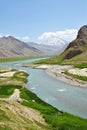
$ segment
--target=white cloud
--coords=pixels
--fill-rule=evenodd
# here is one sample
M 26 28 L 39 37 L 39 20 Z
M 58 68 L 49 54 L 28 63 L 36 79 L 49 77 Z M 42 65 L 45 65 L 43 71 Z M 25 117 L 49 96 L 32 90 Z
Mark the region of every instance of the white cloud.
M 11 34 L 6 34 L 5 37 L 9 37 L 10 35 Z
M 29 42 L 30 41 L 30 37 L 29 36 L 26 36 L 22 37 L 22 40 L 25 42 Z
M 0 33 L 0 38 L 4 36 L 2 35 L 4 34 Z
M 75 29 L 67 29 L 63 31 L 50 32 L 46 32 L 44 33 L 40 36 L 38 38 L 39 43 L 50 45 L 63 46 L 66 44 L 67 44 L 74 39 L 75 39 L 78 31 Z
M 18 36 L 14 36 L 15 38 L 20 40 L 22 39 Z
M 0 38 L 5 37 L 3 36 L 7 37 L 11 36 L 8 34 L 4 35 L 3 33 L 0 33 Z

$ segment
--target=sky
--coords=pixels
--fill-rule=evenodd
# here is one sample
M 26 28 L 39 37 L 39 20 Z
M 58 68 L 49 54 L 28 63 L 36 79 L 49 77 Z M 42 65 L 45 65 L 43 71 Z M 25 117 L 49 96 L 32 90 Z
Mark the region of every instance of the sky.
M 48 41 L 52 41 L 52 37 L 54 42 L 55 42 L 57 38 L 63 39 L 64 40 L 69 41 L 75 38 L 77 34 L 78 29 L 82 26 L 87 24 L 87 0 L 0 0 L 0 36 L 6 36 L 10 35 L 18 38 L 25 41 L 41 42 L 42 43 L 46 42 L 48 44 L 52 44 Z

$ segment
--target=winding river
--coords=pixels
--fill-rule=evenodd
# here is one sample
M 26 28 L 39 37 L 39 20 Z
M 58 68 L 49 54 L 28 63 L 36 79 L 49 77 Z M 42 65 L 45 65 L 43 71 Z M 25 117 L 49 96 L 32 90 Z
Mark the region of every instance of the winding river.
M 38 69 L 34 69 L 23 67 L 22 66 L 23 63 L 30 62 L 31 62 L 39 59 L 33 59 L 31 60 L 26 60 L 14 62 L 1 63 L 0 66 L 1 67 L 9 67 L 17 69 L 19 69 L 27 71 L 30 75 L 28 78 L 27 88 L 37 94 L 38 96 L 39 97 L 48 103 L 59 109 L 72 114 L 77 115 L 84 118 L 87 118 L 87 88 L 81 88 L 74 86 L 61 82 L 54 78 L 48 75 L 44 70 Z

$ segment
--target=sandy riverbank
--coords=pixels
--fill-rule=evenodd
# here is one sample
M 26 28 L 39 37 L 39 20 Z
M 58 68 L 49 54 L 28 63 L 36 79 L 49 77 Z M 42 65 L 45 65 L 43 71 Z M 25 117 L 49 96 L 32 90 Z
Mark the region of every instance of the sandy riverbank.
M 83 75 L 86 76 L 87 76 L 87 69 L 80 70 L 78 69 L 73 68 L 73 66 L 69 65 L 62 66 L 60 65 L 39 65 L 34 68 L 36 68 L 45 69 L 48 74 L 63 82 L 73 85 L 81 87 L 87 87 L 87 82 L 83 81 L 80 80 L 72 77 L 64 74 L 64 71 L 68 71 L 73 74 L 79 74 L 83 76 Z

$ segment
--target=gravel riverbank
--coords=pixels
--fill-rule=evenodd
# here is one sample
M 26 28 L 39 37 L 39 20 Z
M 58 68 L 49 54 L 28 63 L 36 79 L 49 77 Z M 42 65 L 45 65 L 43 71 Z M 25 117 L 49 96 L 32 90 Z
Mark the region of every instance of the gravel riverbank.
M 78 74 L 78 70 L 75 68 L 72 67 L 74 66 L 68 65 L 63 66 L 59 65 L 39 65 L 34 68 L 36 68 L 45 69 L 47 73 L 48 74 L 61 81 L 69 84 L 81 87 L 87 87 L 87 82 L 85 81 L 80 80 L 72 77 L 65 74 L 63 73 L 66 71 L 73 73 L 72 74 L 76 73 L 74 74 Z M 84 75 L 87 74 L 87 71 L 86 73 L 85 69 L 82 71 L 80 71 L 80 75 L 83 75 L 84 72 Z M 74 71 L 71 71 L 72 70 Z

